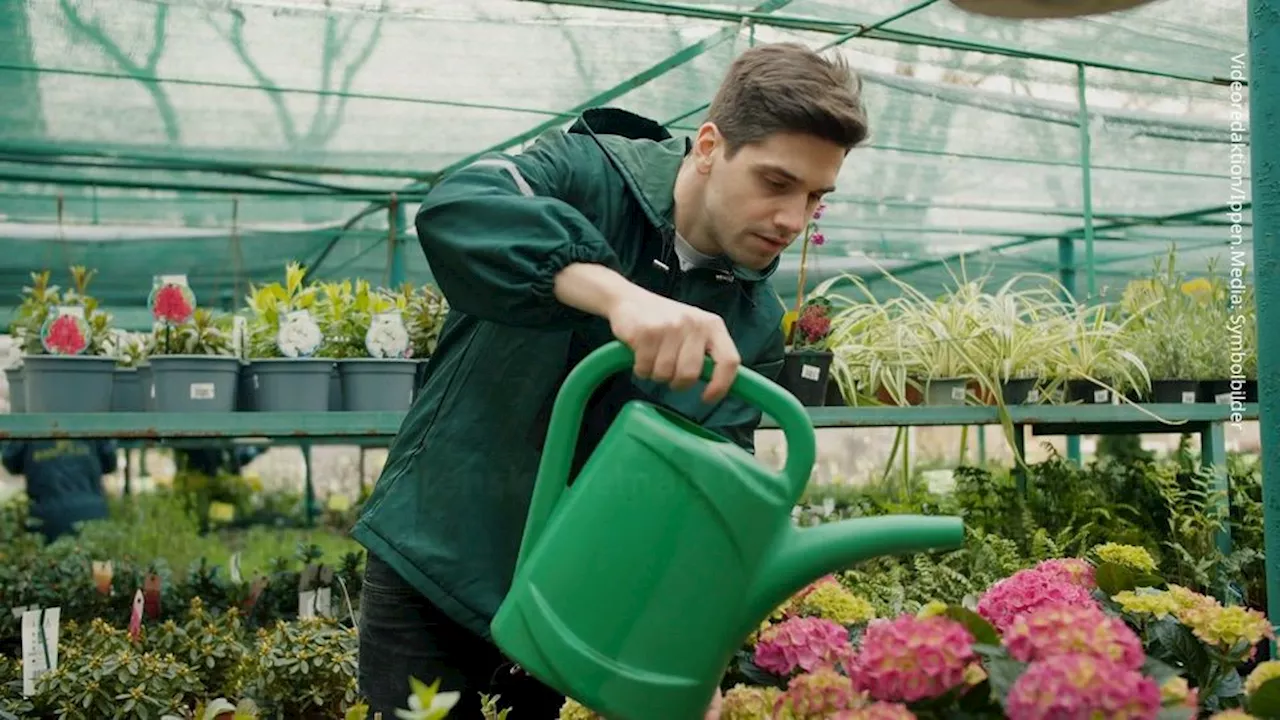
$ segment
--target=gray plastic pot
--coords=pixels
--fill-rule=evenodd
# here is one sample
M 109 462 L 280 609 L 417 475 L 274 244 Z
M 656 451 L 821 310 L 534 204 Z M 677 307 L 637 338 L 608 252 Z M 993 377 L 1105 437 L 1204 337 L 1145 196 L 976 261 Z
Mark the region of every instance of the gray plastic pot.
M 931 406 L 960 406 L 966 404 L 967 394 L 967 381 L 962 379 L 945 378 L 947 379 L 931 379 L 926 382 L 925 403 Z
M 237 382 L 239 375 L 239 361 L 236 357 L 197 355 L 164 355 L 150 357 L 152 383 L 155 391 L 155 411 L 177 413 L 234 412 L 236 403 Z
M 330 398 L 329 391 L 333 361 L 328 359 L 311 358 L 254 359 L 249 364 L 248 374 L 253 400 L 253 410 L 261 412 L 328 412 Z
M 342 384 L 341 391 L 344 411 L 371 411 L 404 412 L 412 405 L 418 361 L 411 359 L 362 359 L 345 359 L 338 364 Z
M 144 394 L 139 371 L 135 368 L 121 368 L 117 367 L 114 372 L 111 412 L 144 412 Z
M 28 355 L 23 358 L 26 410 L 30 413 L 110 413 L 116 363 L 113 357 L 89 356 Z
M 25 385 L 23 371 L 21 367 L 5 369 L 5 373 L 8 386 L 10 413 L 24 413 L 26 408 Z

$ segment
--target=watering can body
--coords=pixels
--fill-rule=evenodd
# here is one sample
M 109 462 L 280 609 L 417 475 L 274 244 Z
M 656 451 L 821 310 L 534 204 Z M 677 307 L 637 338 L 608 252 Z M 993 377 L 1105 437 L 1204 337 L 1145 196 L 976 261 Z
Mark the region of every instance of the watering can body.
M 526 671 L 610 720 L 701 719 L 736 649 L 771 611 L 804 585 L 831 571 L 873 555 L 960 544 L 963 527 L 953 518 L 871 518 L 799 530 L 791 522 L 791 510 L 807 483 L 816 451 L 812 425 L 800 403 L 782 388 L 749 370 L 741 370 L 731 390 L 777 420 L 787 436 L 787 462 L 782 472 L 767 467 L 736 444 L 658 406 L 636 400 L 624 406 L 583 467 L 571 488 L 565 488 L 585 400 L 600 381 L 634 363 L 630 350 L 615 341 L 589 355 L 567 378 L 556 401 L 512 586 L 490 626 L 496 644 Z

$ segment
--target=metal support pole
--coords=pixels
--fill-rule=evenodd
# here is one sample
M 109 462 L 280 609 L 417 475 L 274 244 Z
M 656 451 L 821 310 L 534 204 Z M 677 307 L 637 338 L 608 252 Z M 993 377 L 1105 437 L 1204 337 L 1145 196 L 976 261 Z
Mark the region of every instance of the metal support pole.
M 1280 624 L 1280 564 L 1274 560 L 1280 557 L 1280 422 L 1276 415 L 1280 412 L 1280 364 L 1275 361 L 1280 357 L 1280 254 L 1276 252 L 1275 234 L 1280 225 L 1280 146 L 1268 140 L 1280 134 L 1280 34 L 1280 0 L 1248 0 L 1248 68 L 1244 55 L 1223 59 L 1233 81 L 1229 91 L 1232 104 L 1232 166 L 1244 160 L 1243 143 L 1248 142 L 1252 180 L 1254 248 L 1253 279 L 1256 294 L 1260 440 L 1263 474 L 1264 549 L 1269 562 L 1265 563 L 1268 615 L 1273 626 Z M 1245 113 L 1242 80 L 1247 69 L 1249 88 L 1249 107 Z M 1261 139 L 1250 143 L 1242 131 L 1248 122 L 1248 137 Z M 1231 271 L 1236 272 L 1236 253 L 1232 254 Z M 1232 192 L 1232 200 L 1243 202 L 1238 193 Z M 1233 181 L 1244 176 L 1232 170 Z
M 1058 241 L 1059 267 L 1059 278 L 1068 298 L 1074 302 L 1077 297 L 1075 251 L 1074 239 L 1070 237 L 1060 237 Z M 1066 448 L 1068 460 L 1078 465 L 1081 463 L 1081 444 L 1079 435 L 1068 435 L 1066 439 Z M 1091 219 L 1086 218 L 1086 234 L 1090 234 L 1092 227 Z M 1086 208 L 1090 207 L 1086 199 Z M 1089 194 L 1086 187 L 1085 195 Z M 1086 214 L 1090 215 L 1087 209 Z
M 1094 255 L 1094 233 L 1092 203 L 1091 160 L 1091 143 L 1088 108 L 1086 94 L 1086 74 L 1084 65 L 1077 65 L 1077 90 L 1079 109 L 1080 157 L 1084 222 L 1084 230 L 1088 299 L 1093 302 L 1097 290 L 1096 285 Z

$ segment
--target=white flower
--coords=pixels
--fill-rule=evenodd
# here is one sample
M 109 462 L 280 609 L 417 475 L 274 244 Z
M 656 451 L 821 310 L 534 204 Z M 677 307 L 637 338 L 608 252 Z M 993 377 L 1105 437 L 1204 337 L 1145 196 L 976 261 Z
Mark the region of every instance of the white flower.
M 365 342 L 366 348 L 371 357 L 378 358 L 406 357 L 410 342 L 409 335 L 399 315 L 393 313 L 374 317 L 366 334 Z
M 277 337 L 277 344 L 282 354 L 290 358 L 310 356 L 318 347 L 322 339 L 321 331 L 309 314 L 301 314 L 288 317 L 281 323 Z

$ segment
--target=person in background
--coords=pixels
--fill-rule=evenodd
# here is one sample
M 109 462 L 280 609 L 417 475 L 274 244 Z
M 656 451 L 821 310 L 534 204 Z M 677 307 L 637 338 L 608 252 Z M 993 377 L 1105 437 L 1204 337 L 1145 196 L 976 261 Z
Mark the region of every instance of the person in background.
M 74 533 L 76 523 L 108 517 L 108 507 L 103 476 L 117 469 L 117 444 L 112 441 L 58 439 L 11 442 L 4 446 L 2 457 L 3 467 L 12 474 L 26 476 L 26 493 L 30 500 L 30 517 L 39 523 L 35 530 L 42 533 L 50 543 L 59 537 Z

